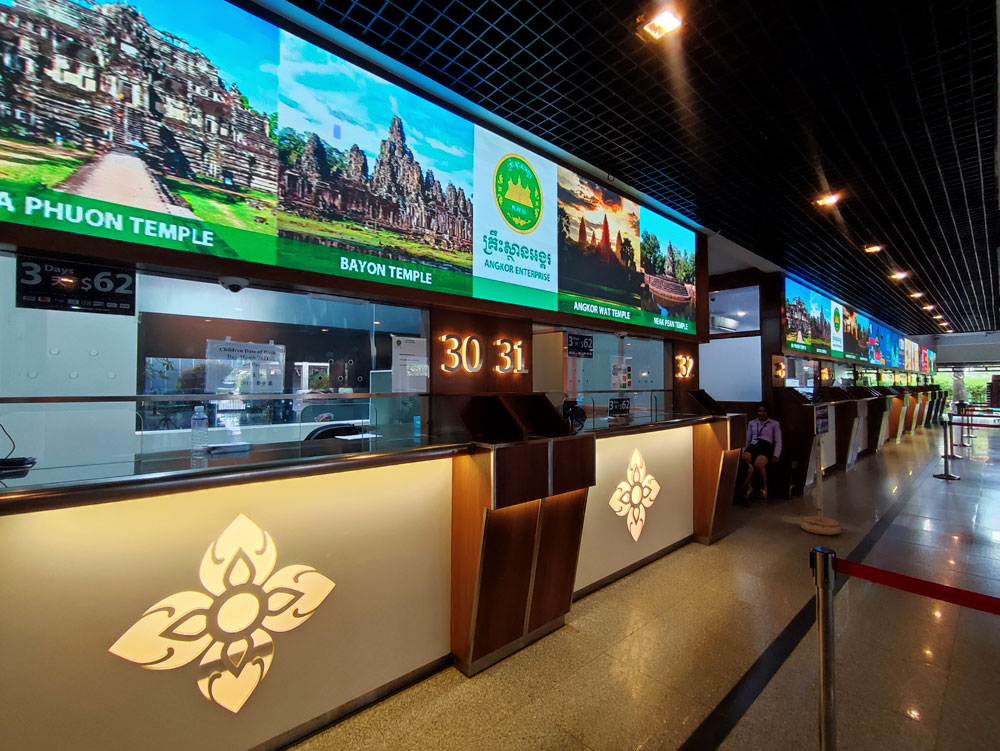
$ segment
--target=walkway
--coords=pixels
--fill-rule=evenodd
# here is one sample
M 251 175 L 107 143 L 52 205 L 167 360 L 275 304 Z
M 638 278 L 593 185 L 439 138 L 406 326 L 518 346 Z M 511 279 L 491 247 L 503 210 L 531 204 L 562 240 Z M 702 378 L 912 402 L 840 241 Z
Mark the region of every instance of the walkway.
M 130 207 L 149 210 L 189 219 L 197 219 L 196 215 L 187 208 L 171 204 L 165 193 L 142 159 L 129 151 L 115 149 L 105 154 L 97 161 L 82 167 L 65 181 L 59 188 L 75 195 L 106 201 Z
M 747 690 L 719 707 L 733 687 L 809 601 L 813 593 L 807 553 L 820 540 L 797 529 L 798 516 L 811 509 L 809 496 L 737 510 L 737 531 L 712 547 L 691 544 L 573 605 L 566 627 L 473 678 L 449 668 L 295 746 L 295 751 L 346 749 L 686 749 L 812 749 L 816 748 L 815 639 L 811 631 L 797 648 L 779 640 L 770 653 L 791 653 L 769 683 L 746 679 Z M 840 749 L 970 749 L 995 747 L 1000 728 L 995 698 L 1000 694 L 1000 624 L 985 616 L 852 580 L 837 597 Z M 1000 470 L 988 462 L 985 438 L 978 439 L 975 460 L 956 463 L 964 480 L 949 486 L 932 478 L 940 433 L 922 432 L 845 472 L 829 474 L 825 487 L 827 513 L 841 521 L 845 533 L 831 542 L 840 555 L 848 555 L 883 518 L 875 531 L 883 533 L 864 562 L 1000 596 Z

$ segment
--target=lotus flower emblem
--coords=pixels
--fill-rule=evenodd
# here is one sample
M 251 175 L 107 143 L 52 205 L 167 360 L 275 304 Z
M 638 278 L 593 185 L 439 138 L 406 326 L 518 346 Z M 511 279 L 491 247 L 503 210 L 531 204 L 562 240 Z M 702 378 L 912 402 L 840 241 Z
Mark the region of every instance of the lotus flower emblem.
M 627 527 L 634 541 L 638 542 L 646 520 L 646 509 L 652 506 L 660 490 L 660 486 L 654 477 L 646 472 L 645 462 L 637 448 L 633 453 L 628 465 L 627 480 L 618 484 L 609 502 L 612 509 L 620 516 L 626 516 Z
M 278 552 L 272 537 L 241 513 L 206 550 L 198 573 L 203 590 L 181 591 L 154 604 L 109 649 L 113 654 L 152 670 L 176 669 L 201 657 L 197 684 L 203 696 L 236 714 L 267 674 L 273 658 L 272 633 L 290 631 L 305 622 L 333 590 L 335 583 L 307 565 L 289 565 L 274 572 Z

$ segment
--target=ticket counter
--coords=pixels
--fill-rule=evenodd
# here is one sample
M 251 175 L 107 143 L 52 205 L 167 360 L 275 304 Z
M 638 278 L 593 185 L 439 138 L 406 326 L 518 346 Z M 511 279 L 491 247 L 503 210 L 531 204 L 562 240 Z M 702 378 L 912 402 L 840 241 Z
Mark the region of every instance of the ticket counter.
M 576 436 L 538 437 L 538 425 L 502 445 L 470 440 L 348 456 L 303 457 L 256 465 L 245 457 L 213 458 L 214 467 L 188 473 L 160 472 L 46 487 L 25 483 L 0 495 L 0 579 L 7 603 L 16 603 L 16 615 L 0 622 L 6 657 L 0 681 L 11 717 L 5 741 L 13 748 L 55 748 L 65 744 L 65 727 L 73 726 L 75 748 L 276 748 L 455 660 L 472 672 L 560 626 L 574 596 L 591 591 L 696 538 L 717 536 L 727 522 L 728 504 L 717 507 L 719 474 L 729 439 L 726 418 L 690 416 Z M 105 722 L 109 705 L 116 708 L 114 723 Z M 59 706 L 59 723 L 52 722 L 52 706 Z
M 847 393 L 857 401 L 859 421 L 858 430 L 858 448 L 859 454 L 874 453 L 881 449 L 888 431 L 888 420 L 889 412 L 887 398 L 876 391 L 871 387 L 863 386 L 854 386 L 846 389 Z

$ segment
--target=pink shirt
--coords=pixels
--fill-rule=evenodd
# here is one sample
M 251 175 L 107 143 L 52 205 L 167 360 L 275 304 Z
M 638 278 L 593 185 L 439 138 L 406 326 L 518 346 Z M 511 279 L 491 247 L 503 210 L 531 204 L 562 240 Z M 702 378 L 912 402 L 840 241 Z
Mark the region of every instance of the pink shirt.
M 760 439 L 768 441 L 774 446 L 773 455 L 775 459 L 779 458 L 781 452 L 782 444 L 781 432 L 779 423 L 775 420 L 768 418 L 765 422 L 761 423 L 759 419 L 754 419 L 748 424 L 746 445 L 747 449 L 755 440 Z

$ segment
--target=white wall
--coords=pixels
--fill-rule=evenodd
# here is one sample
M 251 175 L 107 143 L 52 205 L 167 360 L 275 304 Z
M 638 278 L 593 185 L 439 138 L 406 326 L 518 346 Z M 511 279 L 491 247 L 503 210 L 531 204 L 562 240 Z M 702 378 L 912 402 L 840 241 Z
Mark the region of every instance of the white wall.
M 751 336 L 738 338 L 718 339 L 699 345 L 699 385 L 715 399 L 722 401 L 756 401 L 762 398 L 761 367 L 761 336 Z
M 12 293 L 0 297 L 0 328 L 3 332 L 3 353 L 0 359 L 0 394 L 6 397 L 135 395 L 136 388 L 137 326 L 136 317 L 83 312 L 51 311 L 17 308 Z M 38 468 L 132 462 L 136 447 L 135 408 L 133 403 L 108 403 L 104 404 L 72 404 L 0 405 L 0 420 L 15 439 L 17 456 L 35 456 L 39 461 Z M 0 254 L 0 289 L 15 290 L 15 256 Z M 9 448 L 5 437 L 0 436 L 0 455 L 5 455 Z M 59 479 L 53 476 L 46 476 L 47 482 Z M 103 474 L 95 468 L 96 476 Z

